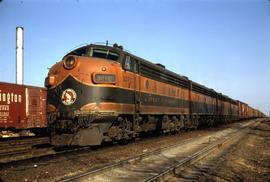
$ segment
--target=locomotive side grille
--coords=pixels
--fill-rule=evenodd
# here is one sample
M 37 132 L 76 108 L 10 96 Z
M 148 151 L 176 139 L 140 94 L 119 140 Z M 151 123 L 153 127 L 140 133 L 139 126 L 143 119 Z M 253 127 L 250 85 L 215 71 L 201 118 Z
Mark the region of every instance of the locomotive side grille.
M 142 76 L 145 76 L 153 79 L 156 80 L 166 83 L 171 84 L 176 86 L 180 86 L 184 88 L 189 88 L 189 82 L 183 78 L 182 77 L 171 74 L 165 70 L 159 69 L 156 68 L 156 69 L 152 66 L 142 63 L 140 69 L 141 67 L 141 72 Z

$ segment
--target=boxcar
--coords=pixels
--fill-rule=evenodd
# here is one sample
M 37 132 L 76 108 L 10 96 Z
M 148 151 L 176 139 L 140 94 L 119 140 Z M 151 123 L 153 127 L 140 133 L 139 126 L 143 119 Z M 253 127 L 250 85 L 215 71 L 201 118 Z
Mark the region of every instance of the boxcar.
M 0 82 L 0 131 L 7 130 L 20 130 L 36 128 L 46 128 L 46 96 L 47 92 L 45 88 L 31 86 L 14 84 L 10 83 Z

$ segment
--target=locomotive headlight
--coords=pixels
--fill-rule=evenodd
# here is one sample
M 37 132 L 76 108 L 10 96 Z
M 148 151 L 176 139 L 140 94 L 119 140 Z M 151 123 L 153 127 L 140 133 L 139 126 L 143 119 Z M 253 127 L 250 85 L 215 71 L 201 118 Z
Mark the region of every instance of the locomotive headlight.
M 55 76 L 48 76 L 45 80 L 45 85 L 44 83 L 45 87 L 49 87 L 54 85 L 56 83 L 56 79 Z
M 55 81 L 55 76 L 49 76 L 48 79 L 48 84 L 50 85 L 54 85 L 56 80 Z
M 76 65 L 76 58 L 72 56 L 68 56 L 64 61 L 64 67 L 67 69 L 71 69 L 75 67 Z
M 93 79 L 94 83 L 108 83 L 115 84 L 116 82 L 116 76 L 113 74 L 104 74 L 94 73 L 93 75 Z

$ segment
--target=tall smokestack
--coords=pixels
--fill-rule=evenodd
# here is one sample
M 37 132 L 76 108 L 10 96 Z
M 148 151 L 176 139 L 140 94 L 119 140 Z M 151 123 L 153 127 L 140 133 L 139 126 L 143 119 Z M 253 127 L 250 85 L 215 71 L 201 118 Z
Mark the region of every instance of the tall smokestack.
M 24 65 L 23 60 L 24 55 L 23 54 L 24 45 L 23 38 L 23 28 L 21 27 L 16 27 L 16 83 L 19 84 L 23 84 L 24 80 L 23 79 L 23 74 L 24 76 L 23 69 Z

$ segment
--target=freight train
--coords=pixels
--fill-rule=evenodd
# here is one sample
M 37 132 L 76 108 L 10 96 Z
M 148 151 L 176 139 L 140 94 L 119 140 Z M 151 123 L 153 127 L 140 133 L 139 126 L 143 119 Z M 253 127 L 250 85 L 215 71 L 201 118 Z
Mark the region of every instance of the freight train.
M 243 102 L 235 100 L 216 91 L 199 84 L 187 78 L 166 69 L 164 65 L 152 63 L 146 60 L 132 54 L 124 50 L 122 46 L 114 45 L 103 45 L 91 44 L 74 50 L 64 56 L 62 60 L 51 67 L 45 82 L 47 89 L 47 122 L 51 135 L 51 143 L 58 146 L 69 145 L 77 145 L 81 146 L 92 145 L 99 145 L 103 142 L 110 141 L 125 141 L 129 139 L 135 138 L 144 133 L 155 132 L 169 133 L 177 132 L 183 129 L 194 129 L 200 126 L 210 126 L 222 123 L 226 123 L 242 119 L 261 117 L 265 116 L 261 112 L 252 108 Z
M 37 87 L 33 86 L 13 84 L 11 83 L 0 82 L 0 138 L 15 136 L 24 136 L 36 134 L 46 134 L 46 102 L 47 92 L 45 88 Z

